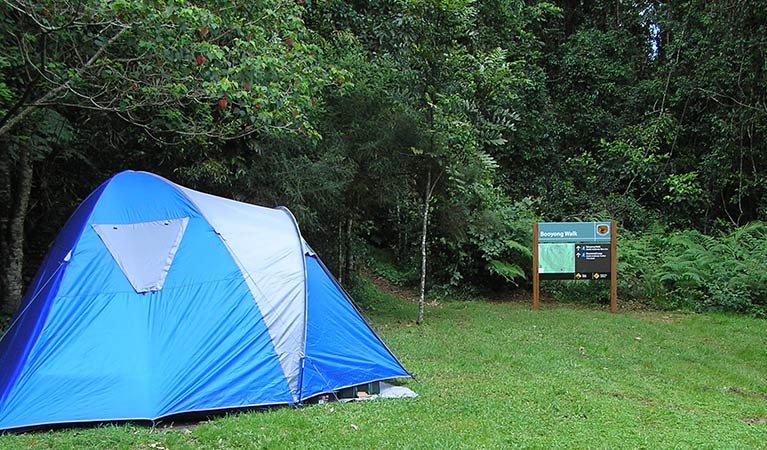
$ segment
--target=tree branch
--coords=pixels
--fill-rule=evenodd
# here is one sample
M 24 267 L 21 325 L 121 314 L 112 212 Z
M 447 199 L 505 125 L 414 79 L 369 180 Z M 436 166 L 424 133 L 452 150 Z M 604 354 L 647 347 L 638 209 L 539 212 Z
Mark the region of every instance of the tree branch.
M 38 104 L 47 102 L 48 100 L 64 90 L 68 89 L 74 78 L 80 76 L 85 73 L 88 69 L 104 52 L 110 45 L 114 42 L 126 31 L 131 27 L 123 25 L 120 30 L 106 42 L 103 46 L 99 48 L 83 66 L 79 68 L 75 77 L 70 78 L 66 81 L 50 90 L 33 104 L 26 107 L 14 116 L 9 118 L 5 122 L 0 128 L 0 138 L 4 135 L 31 113 L 38 109 Z

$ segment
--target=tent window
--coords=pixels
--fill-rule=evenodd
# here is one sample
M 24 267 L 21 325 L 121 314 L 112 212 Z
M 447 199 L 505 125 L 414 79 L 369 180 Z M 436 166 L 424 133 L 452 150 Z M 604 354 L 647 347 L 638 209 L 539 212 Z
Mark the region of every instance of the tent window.
M 184 218 L 125 224 L 93 224 L 92 227 L 135 290 L 139 293 L 161 290 L 172 264 L 186 228 L 189 218 Z

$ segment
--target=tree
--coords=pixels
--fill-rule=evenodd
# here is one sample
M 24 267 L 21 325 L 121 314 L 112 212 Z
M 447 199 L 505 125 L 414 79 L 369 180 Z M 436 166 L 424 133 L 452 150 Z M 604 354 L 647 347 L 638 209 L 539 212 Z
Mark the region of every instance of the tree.
M 765 131 L 767 127 L 767 110 L 764 99 L 767 79 L 766 58 L 763 50 L 767 37 L 764 23 L 767 19 L 763 6 L 754 2 L 732 0 L 714 3 L 696 2 L 669 3 L 658 11 L 659 25 L 669 57 L 663 67 L 668 87 L 666 106 L 678 119 L 680 126 L 674 163 L 679 174 L 697 173 L 696 180 L 703 192 L 700 197 L 706 209 L 691 225 L 704 229 L 716 224 L 741 225 L 752 220 L 765 218 L 767 194 L 765 187 Z M 668 196 L 674 200 L 673 192 Z
M 285 132 L 316 136 L 316 131 L 306 118 L 322 88 L 328 83 L 326 73 L 316 60 L 319 50 L 311 41 L 302 21 L 303 7 L 297 2 L 270 1 L 254 3 L 209 0 L 205 2 L 172 1 L 144 2 L 93 0 L 78 1 L 56 0 L 41 1 L 5 0 L 0 4 L 3 56 L 0 60 L 0 140 L 4 143 L 0 174 L 4 176 L 2 194 L 13 207 L 3 212 L 3 270 L 10 275 L 4 280 L 3 303 L 11 310 L 19 300 L 24 225 L 29 194 L 34 184 L 34 160 L 41 152 L 30 144 L 58 122 L 76 131 L 72 119 L 76 115 L 108 121 L 116 118 L 128 125 L 127 134 L 139 131 L 158 146 L 182 143 L 200 148 L 253 135 Z
M 410 111 L 419 129 L 407 166 L 414 179 L 413 185 L 420 195 L 420 285 L 418 323 L 423 322 L 427 273 L 429 222 L 436 195 L 446 204 L 450 203 L 449 186 L 480 178 L 466 176 L 475 171 L 491 173 L 498 167 L 490 151 L 507 143 L 506 139 L 518 117 L 513 111 L 515 89 L 505 90 L 526 77 L 508 61 L 508 52 L 501 48 L 485 45 L 476 30 L 479 26 L 478 4 L 461 0 L 404 1 L 367 10 L 384 12 L 373 15 L 368 33 L 369 45 L 379 52 L 391 56 L 402 76 L 403 83 L 394 90 L 398 95 L 397 101 Z

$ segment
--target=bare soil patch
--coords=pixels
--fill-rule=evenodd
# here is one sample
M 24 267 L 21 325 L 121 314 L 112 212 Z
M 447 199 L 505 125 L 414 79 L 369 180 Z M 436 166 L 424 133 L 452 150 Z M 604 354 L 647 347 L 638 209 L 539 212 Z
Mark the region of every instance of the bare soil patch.
M 767 424 L 767 417 L 751 417 L 749 418 L 743 418 L 742 420 L 747 423 L 751 425 L 759 424 L 760 425 Z

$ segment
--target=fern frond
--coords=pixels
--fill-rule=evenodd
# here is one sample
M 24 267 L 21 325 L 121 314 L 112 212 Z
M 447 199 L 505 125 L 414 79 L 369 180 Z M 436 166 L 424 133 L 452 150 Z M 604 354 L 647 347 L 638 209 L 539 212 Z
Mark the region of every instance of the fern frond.
M 515 281 L 516 278 L 526 279 L 524 270 L 517 265 L 503 261 L 496 260 L 492 260 L 486 265 L 487 270 L 502 277 L 507 281 L 517 285 Z
M 486 170 L 490 171 L 494 171 L 498 169 L 499 165 L 492 156 L 488 153 L 482 150 L 476 150 L 475 154 L 478 160 L 484 166 Z
M 524 255 L 532 258 L 532 253 L 531 249 L 527 246 L 515 241 L 509 239 L 505 241 L 506 248 L 510 250 L 514 250 L 518 251 Z

